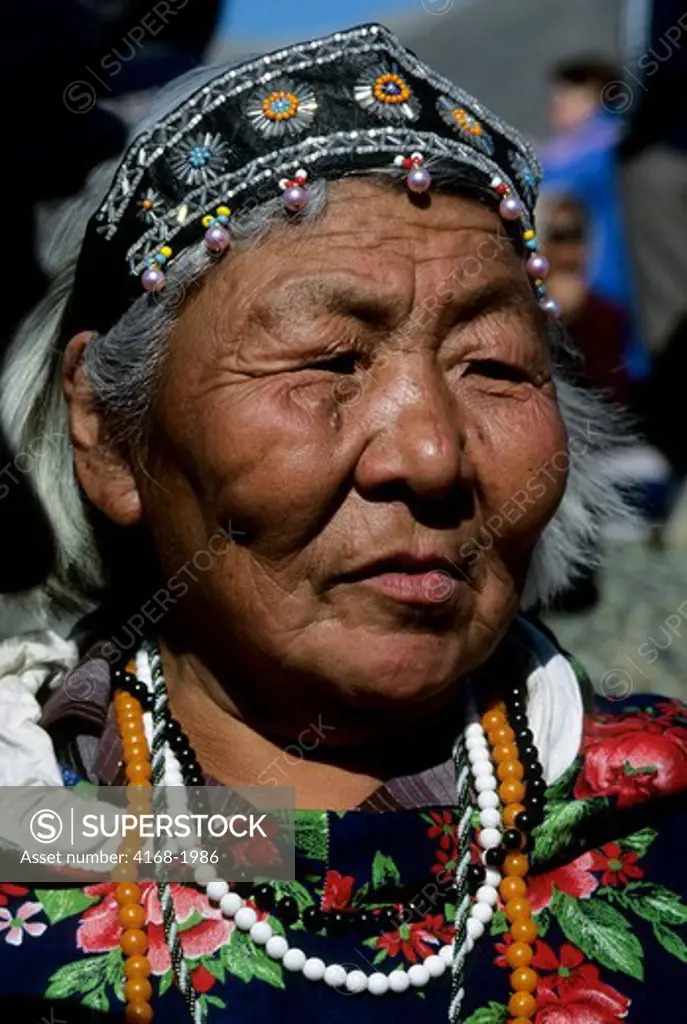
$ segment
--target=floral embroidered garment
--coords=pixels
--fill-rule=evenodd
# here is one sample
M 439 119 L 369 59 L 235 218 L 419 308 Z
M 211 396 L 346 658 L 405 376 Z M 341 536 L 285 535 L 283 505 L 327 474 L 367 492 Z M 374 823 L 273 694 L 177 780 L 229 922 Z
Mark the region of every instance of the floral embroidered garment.
M 687 708 L 678 702 L 637 698 L 623 703 L 598 700 L 594 714 L 587 716 L 580 752 L 573 764 L 547 791 L 547 814 L 537 831 L 529 889 L 539 933 L 533 965 L 539 974 L 537 1024 L 602 1024 L 619 1021 L 683 1024 L 686 1014 L 676 981 L 687 980 L 687 889 L 682 852 L 687 835 Z M 415 915 L 397 930 L 364 939 L 352 932 L 344 937 L 314 935 L 295 924 L 292 940 L 310 955 L 368 972 L 416 962 L 451 939 L 454 907 L 446 880 L 456 860 L 456 822 L 451 807 L 439 799 L 422 807 L 402 807 L 388 800 L 349 812 L 297 811 L 297 882 L 277 884 L 278 893 L 294 895 L 301 909 L 315 903 L 323 909 L 371 908 L 391 902 L 415 903 Z M 123 968 L 113 883 L 66 889 L 0 884 L 0 1002 L 6 1020 L 123 1021 Z M 197 890 L 188 886 L 176 892 L 175 906 L 184 954 L 209 1020 L 243 1023 L 273 1020 L 323 1022 L 398 1023 L 419 1021 L 440 1024 L 447 1020 L 450 986 L 448 973 L 421 989 L 381 997 L 348 995 L 284 971 Z M 467 961 L 462 1019 L 470 1024 L 502 1024 L 507 1018 L 508 982 L 506 920 L 500 909 Z M 183 999 L 174 985 L 156 890 L 144 883 L 156 1019 L 172 1024 L 189 1020 Z M 272 851 L 268 840 L 260 850 L 267 878 Z M 68 784 L 79 782 L 72 768 L 64 768 Z

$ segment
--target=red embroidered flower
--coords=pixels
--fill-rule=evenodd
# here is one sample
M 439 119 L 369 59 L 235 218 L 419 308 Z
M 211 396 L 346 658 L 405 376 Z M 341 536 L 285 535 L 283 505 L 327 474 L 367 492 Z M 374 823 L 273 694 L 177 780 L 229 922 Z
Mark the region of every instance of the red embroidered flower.
M 538 913 L 550 905 L 553 895 L 553 887 L 560 891 L 577 898 L 587 898 L 595 891 L 599 884 L 595 876 L 589 872 L 595 869 L 593 853 L 585 853 L 570 863 L 564 866 L 543 874 L 531 874 L 528 879 L 528 897 L 532 905 L 533 912 Z
M 217 979 L 208 971 L 206 967 L 201 964 L 192 971 L 190 973 L 194 989 L 198 992 L 205 993 L 209 991 L 213 986 Z
M 385 950 L 391 956 L 397 956 L 400 952 L 408 961 L 415 962 L 436 952 L 438 947 L 452 942 L 454 931 L 453 927 L 445 922 L 443 915 L 426 915 L 422 921 L 411 924 L 402 924 L 398 931 L 382 934 L 377 943 L 377 948 Z
M 592 855 L 594 862 L 592 866 L 595 871 L 603 871 L 601 884 L 605 886 L 618 886 L 626 883 L 631 879 L 638 879 L 643 877 L 644 871 L 637 866 L 638 854 L 630 850 L 623 850 L 618 843 L 613 842 L 606 845 L 600 849 L 593 851 Z
M 17 897 L 26 895 L 29 891 L 27 887 L 6 883 L 0 883 L 0 906 L 5 906 L 8 902 L 8 897 Z
M 186 922 L 195 914 L 199 919 L 180 935 L 184 955 L 191 959 L 212 953 L 223 945 L 234 927 L 234 922 L 224 918 L 219 907 L 212 907 L 206 895 L 191 888 L 179 885 L 173 888 L 173 900 L 178 923 Z M 103 896 L 101 901 L 89 908 L 82 914 L 77 931 L 77 947 L 88 953 L 105 953 L 118 946 L 122 929 L 118 919 L 119 906 L 114 897 L 115 883 L 99 883 L 84 888 L 86 896 Z M 148 942 L 148 955 L 153 975 L 163 975 L 171 965 L 156 886 L 153 882 L 140 882 L 142 904 L 146 911 Z
M 539 1009 L 536 1019 L 537 1024 L 611 1024 L 626 1017 L 630 1004 L 629 999 L 599 979 L 599 973 L 597 967 L 584 962 L 584 957 L 580 950 L 569 944 L 563 943 L 558 957 L 547 943 L 538 941 L 532 965 L 540 974 L 537 996 Z M 541 972 L 554 972 L 547 975 Z
M 687 728 L 665 724 L 665 718 L 656 719 L 641 711 L 635 715 L 608 720 L 609 716 L 602 716 L 601 720 L 588 722 L 584 744 L 585 760 L 575 785 L 574 794 L 576 798 L 616 795 L 620 808 L 631 806 L 655 796 L 667 795 L 687 788 Z
M 437 877 L 437 881 L 441 882 L 454 877 L 456 868 L 456 856 L 457 852 L 455 849 L 450 853 L 439 848 L 436 852 L 437 861 L 430 869 L 431 873 Z
M 321 905 L 324 911 L 349 908 L 352 894 L 355 884 L 355 878 L 351 876 L 342 876 L 338 871 L 330 870 L 326 873 Z
M 429 812 L 429 816 L 434 823 L 429 828 L 427 834 L 429 838 L 435 838 L 439 837 L 439 844 L 442 849 L 446 851 L 456 848 L 457 842 L 457 825 L 454 820 L 452 812 L 448 810 L 434 811 Z

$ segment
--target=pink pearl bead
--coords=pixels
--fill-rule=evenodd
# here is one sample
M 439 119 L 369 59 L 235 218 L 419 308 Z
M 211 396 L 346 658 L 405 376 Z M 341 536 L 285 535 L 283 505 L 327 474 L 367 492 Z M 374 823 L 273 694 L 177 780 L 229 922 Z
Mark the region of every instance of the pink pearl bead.
M 517 220 L 521 217 L 523 210 L 523 205 L 517 197 L 513 196 L 508 196 L 502 200 L 499 207 L 499 211 L 502 218 L 509 221 L 513 221 Z
M 526 262 L 526 269 L 529 275 L 536 279 L 545 279 L 549 273 L 550 267 L 549 260 L 541 254 L 532 254 Z
M 310 193 L 308 189 L 296 185 L 287 188 L 282 197 L 283 204 L 286 209 L 292 212 L 298 212 L 307 206 L 310 199 Z
M 227 230 L 221 224 L 215 224 L 208 228 L 204 237 L 205 244 L 208 250 L 215 253 L 220 253 L 224 251 L 229 247 L 230 241 L 230 236 Z
M 560 304 L 554 299 L 549 297 L 540 300 L 540 306 L 546 313 L 552 317 L 559 317 L 561 310 Z
M 158 292 L 165 288 L 166 282 L 166 277 L 163 271 L 156 267 L 149 267 L 143 273 L 141 279 L 143 288 L 148 292 Z
M 409 173 L 407 177 L 407 186 L 411 192 L 422 193 L 428 190 L 431 184 L 431 177 L 428 171 L 423 167 L 414 167 Z

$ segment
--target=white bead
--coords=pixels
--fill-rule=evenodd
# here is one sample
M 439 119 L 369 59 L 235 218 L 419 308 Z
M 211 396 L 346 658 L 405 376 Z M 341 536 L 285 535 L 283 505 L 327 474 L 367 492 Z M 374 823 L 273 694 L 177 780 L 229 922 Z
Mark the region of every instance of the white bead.
M 479 722 L 474 722 L 466 727 L 464 734 L 466 741 L 475 736 L 484 736 L 484 730 L 482 726 Z
M 477 800 L 478 806 L 480 809 L 493 808 L 499 807 L 500 801 L 496 792 L 486 790 L 479 792 Z
M 217 876 L 217 872 L 215 866 L 209 863 L 200 865 L 194 870 L 194 879 L 197 884 L 202 887 L 207 887 Z
M 446 962 L 438 955 L 431 955 L 423 961 L 424 966 L 427 970 L 432 978 L 441 976 L 446 971 Z
M 466 744 L 466 748 L 468 752 L 468 756 L 482 750 L 488 752 L 488 744 L 486 739 L 483 734 L 482 736 L 474 736 L 469 739 Z
M 479 819 L 481 828 L 497 828 L 501 823 L 501 815 L 498 809 L 494 808 L 486 808 L 480 812 Z
M 480 794 L 486 790 L 489 791 L 495 791 L 497 787 L 497 781 L 495 776 L 492 773 L 488 775 L 481 775 L 475 779 L 475 788 Z
M 485 925 L 489 923 L 493 916 L 493 909 L 488 903 L 473 903 L 471 911 L 471 918 L 476 919 Z
M 500 872 L 495 868 L 487 866 L 485 872 L 485 884 L 495 889 L 498 889 L 502 876 Z
M 493 767 L 488 758 L 487 758 L 476 761 L 472 766 L 472 771 L 473 777 L 478 778 L 485 776 L 489 776 L 494 777 L 494 772 Z
M 451 964 L 453 960 L 453 945 L 447 944 L 442 946 L 439 952 L 440 957 L 443 959 L 446 964 Z
M 206 891 L 209 899 L 219 903 L 223 897 L 227 894 L 229 890 L 228 883 L 222 879 L 214 879 L 207 884 Z
M 333 988 L 340 988 L 345 985 L 347 973 L 344 967 L 338 964 L 331 964 L 325 968 L 323 979 L 326 985 Z
M 320 981 L 324 977 L 325 971 L 325 963 L 319 958 L 315 957 L 311 957 L 306 960 L 302 970 L 305 977 L 311 981 Z
M 346 990 L 353 994 L 358 994 L 365 991 L 367 987 L 367 977 L 362 970 L 353 970 L 348 973 L 345 984 Z
M 474 948 L 474 939 L 468 934 L 466 938 L 465 945 L 465 949 L 467 953 L 471 953 Z
M 410 980 L 407 971 L 401 968 L 402 969 L 393 970 L 388 976 L 389 989 L 395 993 L 403 993 L 410 987 Z
M 283 936 L 273 935 L 266 944 L 265 949 L 268 956 L 273 959 L 281 961 L 289 948 L 287 940 Z
M 478 844 L 485 850 L 493 849 L 499 846 L 501 842 L 501 833 L 495 828 L 485 828 L 480 831 L 478 837 Z
M 466 923 L 467 934 L 473 941 L 481 937 L 485 930 L 482 922 L 478 919 L 471 916 Z
M 476 893 L 476 898 L 477 902 L 483 903 L 493 907 L 498 903 L 498 894 L 497 889 L 490 885 L 486 884 L 479 887 Z
M 227 917 L 234 917 L 237 911 L 243 907 L 244 901 L 237 893 L 232 891 L 223 896 L 220 901 L 220 907 L 223 914 Z
M 250 931 L 252 927 L 257 921 L 257 912 L 248 906 L 244 906 L 235 913 L 234 918 L 235 923 L 238 928 L 243 931 Z
M 389 988 L 389 982 L 387 976 L 380 972 L 375 972 L 367 978 L 367 988 L 371 995 L 377 996 L 386 994 Z
M 430 979 L 430 974 L 428 969 L 422 964 L 414 964 L 407 971 L 410 983 L 413 987 L 420 988 L 425 987 L 428 983 Z
M 250 928 L 250 937 L 256 945 L 265 945 L 272 936 L 273 932 L 272 928 L 267 921 L 258 921 Z
M 304 952 L 298 948 L 294 947 L 287 950 L 283 957 L 282 963 L 284 968 L 291 972 L 301 972 L 307 959 Z

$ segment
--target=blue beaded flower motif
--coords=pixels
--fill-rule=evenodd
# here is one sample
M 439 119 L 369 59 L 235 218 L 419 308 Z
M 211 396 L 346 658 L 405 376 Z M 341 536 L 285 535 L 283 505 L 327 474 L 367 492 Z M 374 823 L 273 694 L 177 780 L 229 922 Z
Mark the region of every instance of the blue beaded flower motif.
M 520 186 L 524 197 L 529 204 L 532 200 L 538 184 L 538 178 L 533 168 L 521 153 L 514 151 L 509 154 L 508 159 Z
M 249 99 L 245 109 L 246 115 L 255 129 L 268 138 L 275 138 L 300 134 L 308 128 L 314 119 L 318 105 L 314 93 L 307 87 L 299 86 L 287 81 L 271 82 L 269 88 L 264 88 Z
M 447 96 L 441 96 L 437 101 L 437 110 L 444 122 L 454 129 L 464 142 L 488 155 L 492 154 L 494 150 L 494 143 L 492 138 L 478 119 L 460 102 Z
M 219 134 L 203 133 L 182 142 L 170 158 L 170 170 L 185 184 L 191 186 L 206 184 L 216 179 L 221 173 L 225 166 L 229 148 Z
M 419 106 L 407 81 L 399 72 L 395 65 L 378 65 L 367 70 L 358 80 L 354 88 L 355 99 L 364 109 L 394 123 L 405 124 L 416 119 L 419 113 Z

